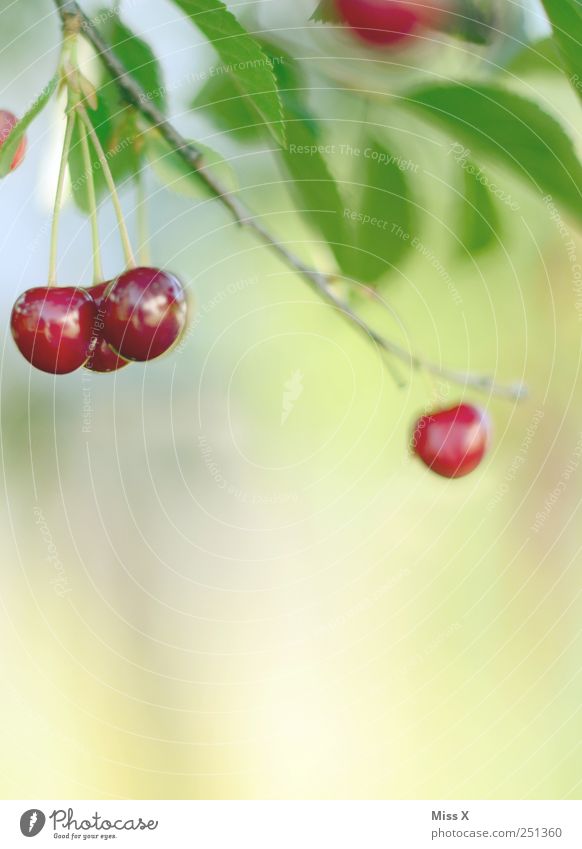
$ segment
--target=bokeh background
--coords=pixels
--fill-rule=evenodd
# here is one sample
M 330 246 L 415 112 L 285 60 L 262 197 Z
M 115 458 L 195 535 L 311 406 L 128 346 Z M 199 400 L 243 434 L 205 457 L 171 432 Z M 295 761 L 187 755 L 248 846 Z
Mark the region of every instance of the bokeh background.
M 63 126 L 57 102 L 31 128 L 27 164 L 0 184 L 1 454 L 3 505 L 0 515 L 1 794 L 12 798 L 578 798 L 582 787 L 580 514 L 582 449 L 580 354 L 582 295 L 572 278 L 572 249 L 582 258 L 582 244 L 571 223 L 567 239 L 538 197 L 503 171 L 490 170 L 517 202 L 494 249 L 473 261 L 455 246 L 450 209 L 453 173 L 445 136 L 380 104 L 365 119 L 389 128 L 398 149 L 420 166 L 427 252 L 413 251 L 381 289 L 396 318 L 370 302 L 361 308 L 390 337 L 438 362 L 529 384 L 530 396 L 523 404 L 499 401 L 401 369 L 407 385 L 399 390 L 374 347 L 315 297 L 301 279 L 233 223 L 216 202 L 173 193 L 149 174 L 147 188 L 153 260 L 183 275 L 197 308 L 187 338 L 170 357 L 108 377 L 81 372 L 58 380 L 31 370 L 16 351 L 9 334 L 9 310 L 19 292 L 46 280 L 50 212 Z M 267 150 L 239 146 L 189 108 L 198 73 L 213 63 L 213 52 L 166 0 L 129 0 L 120 4 L 126 21 L 155 46 L 164 65 L 173 116 L 182 131 L 221 151 L 236 171 L 244 198 L 307 258 L 327 268 L 330 256 L 297 216 L 287 185 Z M 289 47 L 319 76 L 312 95 L 328 119 L 329 138 L 350 139 L 361 122 L 334 88 L 339 81 L 358 87 L 373 78 L 388 88 L 419 67 L 454 76 L 471 59 L 466 48 L 432 45 L 404 71 L 371 63 L 340 34 L 305 26 L 313 3 L 240 3 L 236 11 Z M 452 483 L 432 476 L 407 452 L 411 423 L 429 405 L 464 398 L 484 404 L 495 422 L 494 446 L 481 471 Z M 0 105 L 21 114 L 54 70 L 60 31 L 49 0 L 1 2 Z M 580 146 L 581 108 L 565 78 L 544 70 L 508 74 L 507 83 L 544 103 Z M 62 224 L 60 280 L 88 285 L 92 274 L 88 225 L 68 202 Z M 100 217 L 108 275 L 123 265 L 113 217 L 105 204 Z M 519 37 L 545 31 L 536 5 L 512 4 L 520 12 Z M 129 185 L 121 195 L 134 232 L 136 195 Z

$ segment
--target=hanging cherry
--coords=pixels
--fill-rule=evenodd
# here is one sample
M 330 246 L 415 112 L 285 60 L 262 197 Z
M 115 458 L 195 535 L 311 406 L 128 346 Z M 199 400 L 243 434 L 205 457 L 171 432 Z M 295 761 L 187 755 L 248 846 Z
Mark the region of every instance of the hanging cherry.
M 436 6 L 432 0 L 419 0 L 415 2 L 411 0 L 335 0 L 336 9 L 340 18 L 361 40 L 374 45 L 391 45 L 408 38 L 419 29 L 436 25 L 444 10 Z
M 470 404 L 462 404 L 425 415 L 418 419 L 413 432 L 412 447 L 415 454 L 435 473 L 448 478 L 457 478 L 465 476 L 478 467 L 486 453 L 490 438 L 490 424 L 487 414 L 482 410 Z
M 111 347 L 103 336 L 105 307 L 104 302 L 107 291 L 111 285 L 111 281 L 107 281 L 101 284 L 92 287 L 89 291 L 96 305 L 96 314 L 93 327 L 89 358 L 85 364 L 85 368 L 91 371 L 99 373 L 109 373 L 117 371 L 129 365 L 129 361 L 119 356 Z
M 104 337 L 117 353 L 125 359 L 140 361 L 146 361 L 156 358 L 170 349 L 180 337 L 185 327 L 187 318 L 187 299 L 182 283 L 174 274 L 155 268 L 139 267 L 127 271 L 114 281 L 104 301 Z
M 74 287 L 38 287 L 26 291 L 18 298 L 12 310 L 11 323 L 12 335 L 22 355 L 34 366 L 40 370 L 52 374 L 67 374 L 83 366 L 89 357 L 92 331 L 96 313 L 96 304 L 85 290 Z

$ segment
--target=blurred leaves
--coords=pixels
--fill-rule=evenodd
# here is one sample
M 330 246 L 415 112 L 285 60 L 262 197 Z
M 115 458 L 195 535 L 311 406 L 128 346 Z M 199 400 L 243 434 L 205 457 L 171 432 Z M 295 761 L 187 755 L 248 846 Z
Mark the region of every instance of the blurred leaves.
M 553 27 L 554 38 L 557 44 L 571 83 L 581 99 L 582 97 L 582 5 L 580 0 L 541 0 Z
M 490 86 L 458 84 L 425 87 L 414 92 L 401 102 L 421 111 L 428 118 L 442 123 L 458 142 L 462 142 L 511 168 L 514 173 L 527 180 L 538 193 L 549 194 L 578 219 L 582 221 L 582 166 L 576 154 L 571 140 L 558 122 L 535 103 L 509 91 Z
M 120 183 L 138 173 L 143 159 L 143 142 L 137 111 L 128 104 L 122 95 L 117 84 L 106 71 L 102 70 L 97 96 L 97 109 L 88 109 L 90 118 L 103 149 L 115 181 Z M 161 109 L 165 109 L 165 90 L 161 68 L 151 48 L 131 31 L 116 15 L 102 13 L 96 16 L 96 20 L 101 21 L 100 31 L 126 69 L 140 84 L 149 100 Z M 81 210 L 87 213 L 89 209 L 87 182 L 78 125 L 74 129 L 69 163 L 74 199 Z M 93 175 L 98 199 L 105 191 L 106 183 L 95 149 L 90 145 Z
M 276 141 L 281 145 L 285 145 L 285 138 L 282 105 L 271 60 L 264 52 L 257 40 L 248 33 L 221 0 L 172 0 L 175 4 L 181 8 L 212 44 L 240 93 L 247 98 L 247 105 L 256 111 Z
M 445 16 L 445 23 L 439 28 L 451 35 L 468 42 L 483 45 L 489 44 L 499 33 L 499 11 L 496 3 L 491 0 L 457 0 L 453 10 Z
M 211 197 L 215 195 L 195 169 L 189 166 L 162 138 L 156 131 L 151 131 L 146 135 L 145 153 L 150 166 L 160 181 L 171 190 L 186 197 L 197 198 Z M 196 141 L 194 147 L 202 152 L 201 171 L 216 178 L 230 191 L 235 191 L 238 187 L 236 176 L 233 170 L 223 157 L 210 148 Z
M 366 138 L 360 149 L 359 172 L 355 177 L 356 185 L 361 181 L 360 196 L 352 216 L 355 228 L 353 243 L 358 252 L 356 258 L 359 279 L 365 282 L 374 282 L 393 266 L 399 263 L 409 248 L 412 237 L 416 232 L 417 222 L 416 207 L 413 201 L 406 170 L 411 164 L 390 152 L 371 138 Z
M 464 255 L 468 254 L 474 256 L 483 252 L 495 244 L 500 227 L 500 218 L 498 208 L 492 195 L 487 186 L 480 177 L 480 169 L 470 161 L 466 161 L 463 170 L 464 191 L 463 198 L 457 210 L 457 221 L 455 225 L 455 230 L 460 241 L 460 253 Z
M 11 165 L 20 143 L 27 129 L 33 121 L 44 108 L 56 90 L 59 82 L 59 76 L 57 73 L 49 82 L 25 114 L 12 129 L 2 144 L 0 151 L 0 177 L 5 177 L 10 171 Z

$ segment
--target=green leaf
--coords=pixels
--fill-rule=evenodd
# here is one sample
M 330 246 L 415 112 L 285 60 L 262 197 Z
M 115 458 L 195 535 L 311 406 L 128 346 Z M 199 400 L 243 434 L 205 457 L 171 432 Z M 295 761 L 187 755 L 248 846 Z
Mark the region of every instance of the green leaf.
M 490 44 L 499 34 L 500 23 L 499 18 L 499 7 L 491 0 L 457 0 L 455 7 L 444 19 L 444 23 L 439 28 L 454 36 L 467 42 L 482 45 Z
M 103 20 L 100 31 L 111 47 L 113 53 L 120 59 L 128 73 L 138 82 L 149 100 L 164 111 L 166 104 L 166 90 L 160 65 L 151 47 L 131 31 L 117 16 L 110 13 L 105 13 L 97 16 L 97 20 Z M 117 85 L 108 86 L 113 92 L 106 92 L 107 99 L 111 99 L 114 91 L 116 103 L 121 106 L 123 102 L 118 94 Z
M 498 208 L 478 166 L 468 160 L 463 160 L 464 195 L 458 210 L 455 230 L 460 241 L 460 254 L 464 256 L 469 255 L 476 256 L 496 244 L 500 225 Z
M 87 215 L 90 211 L 88 185 L 90 177 L 86 171 L 81 142 L 81 135 L 84 131 L 79 120 L 76 120 L 72 136 L 68 162 L 73 198 L 79 209 Z M 111 165 L 112 157 L 108 152 L 110 129 L 110 117 L 106 103 L 100 91 L 97 91 L 97 110 L 87 109 L 90 120 L 106 152 L 108 161 Z M 91 162 L 91 173 L 98 199 L 105 193 L 107 186 L 99 158 L 90 139 L 89 146 Z
M 522 76 L 531 73 L 542 72 L 549 73 L 562 72 L 562 66 L 557 46 L 552 36 L 524 46 L 507 65 L 506 69 L 511 73 Z
M 224 68 L 219 67 L 210 71 L 210 78 L 196 96 L 191 108 L 204 110 L 220 129 L 234 134 L 239 141 L 253 142 L 260 138 L 267 129 L 254 108 L 250 97 L 241 94 L 234 81 Z M 303 118 L 313 132 L 317 132 L 316 122 L 300 98 L 306 86 L 298 63 L 287 53 L 269 42 L 261 40 L 260 45 L 264 52 L 271 60 L 283 106 L 297 117 Z
M 214 197 L 214 193 L 211 191 L 195 169 L 191 168 L 165 141 L 157 132 L 151 132 L 147 134 L 144 150 L 149 163 L 159 180 L 172 191 L 181 195 L 192 198 Z M 234 171 L 222 156 L 210 148 L 197 141 L 193 143 L 196 148 L 202 151 L 202 161 L 201 165 L 203 172 L 218 179 L 231 192 L 238 190 L 238 182 Z
M 57 73 L 49 82 L 26 113 L 14 127 L 4 141 L 0 150 L 0 177 L 5 177 L 10 171 L 10 167 L 23 136 L 30 125 L 47 104 L 50 99 L 55 92 L 59 82 L 59 76 Z
M 354 229 L 353 243 L 355 248 L 354 261 L 358 269 L 358 279 L 367 282 L 374 282 L 398 263 L 409 249 L 412 237 L 416 233 L 417 223 L 416 207 L 412 199 L 407 172 L 415 168 L 411 162 L 393 154 L 372 139 L 367 139 L 359 149 L 361 175 L 355 178 L 363 184 L 360 197 L 354 209 L 349 210 L 349 218 Z
M 292 188 L 297 197 L 301 213 L 322 235 L 332 251 L 341 270 L 349 276 L 357 276 L 357 269 L 352 248 L 352 227 L 346 216 L 346 207 L 337 183 L 329 169 L 321 146 L 309 127 L 302 119 L 290 116 L 287 125 L 288 148 L 281 151 L 282 161 L 292 181 Z
M 250 97 L 241 94 L 230 75 L 222 73 L 212 76 L 198 93 L 192 103 L 192 109 L 201 110 L 206 113 L 219 129 L 234 134 L 235 138 L 240 141 L 252 142 L 261 137 L 264 129 L 264 124 L 253 107 Z
M 136 110 L 127 104 L 117 84 L 107 72 L 103 70 L 98 87 L 96 109 L 88 108 L 89 116 L 107 158 L 108 164 L 116 182 L 121 183 L 132 177 L 139 171 L 143 158 L 143 141 Z M 165 109 L 165 87 L 160 66 L 150 46 L 137 36 L 115 15 L 107 9 L 96 15 L 101 34 L 109 43 L 112 51 L 141 86 L 149 99 L 160 109 Z M 69 164 L 73 195 L 76 205 L 85 213 L 89 213 L 88 181 L 81 143 L 80 127 L 77 122 L 73 133 Z M 91 169 L 98 199 L 106 192 L 107 186 L 98 157 L 90 141 Z
M 461 84 L 433 86 L 419 89 L 400 102 L 423 112 L 425 116 L 444 125 L 458 144 L 463 143 L 508 166 L 518 175 L 528 181 L 539 194 L 549 194 L 568 211 L 582 221 L 582 166 L 576 154 L 571 140 L 559 123 L 535 103 L 509 91 L 491 86 L 472 86 Z
M 319 4 L 310 19 L 315 22 L 328 23 L 339 23 L 341 20 L 339 13 L 333 0 L 322 0 Z
M 580 98 L 582 98 L 582 5 L 580 0 L 541 0 L 553 27 L 554 38 L 557 44 L 571 83 Z
M 282 106 L 271 61 L 256 40 L 252 38 L 221 0 L 174 0 L 175 4 L 180 7 L 213 45 L 240 92 L 247 97 L 279 145 L 285 146 L 285 137 Z

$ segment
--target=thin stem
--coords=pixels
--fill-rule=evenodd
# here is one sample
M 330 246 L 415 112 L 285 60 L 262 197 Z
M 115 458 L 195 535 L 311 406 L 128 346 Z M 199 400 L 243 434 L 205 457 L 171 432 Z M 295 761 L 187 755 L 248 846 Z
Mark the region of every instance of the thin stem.
M 103 272 L 99 231 L 97 201 L 96 196 L 94 175 L 90 152 L 88 131 L 84 123 L 79 121 L 82 151 L 84 163 L 91 222 L 93 258 L 93 280 L 94 284 L 100 283 L 104 280 Z
M 75 118 L 73 110 L 69 110 L 67 114 L 67 121 L 61 157 L 54 207 L 51 230 L 49 267 L 48 276 L 48 286 L 55 286 L 57 279 L 58 245 L 59 226 L 65 179 Z
M 90 137 L 100 162 L 116 213 L 120 236 L 122 242 L 127 268 L 134 268 L 136 263 L 131 244 L 121 205 L 113 177 L 107 161 L 107 159 L 95 130 L 87 112 L 83 104 L 79 103 L 76 107 L 78 115 L 86 128 Z
M 150 237 L 146 194 L 145 193 L 145 182 L 142 168 L 140 168 L 135 177 L 136 196 L 137 206 L 136 210 L 138 238 L 138 259 L 141 266 L 148 267 L 151 265 Z
M 474 375 L 445 368 L 414 355 L 374 331 L 347 303 L 332 292 L 333 277 L 308 266 L 284 244 L 271 234 L 249 209 L 216 178 L 203 168 L 202 152 L 184 138 L 154 104 L 134 77 L 130 75 L 91 21 L 74 0 L 54 0 L 65 27 L 71 28 L 70 17 L 74 17 L 75 23 L 97 52 L 103 64 L 113 77 L 126 100 L 154 127 L 182 160 L 195 171 L 211 191 L 229 211 L 239 225 L 250 230 L 266 244 L 288 265 L 293 268 L 314 288 L 317 293 L 364 333 L 383 351 L 417 369 L 423 369 L 455 383 L 504 398 L 519 400 L 526 395 L 525 387 L 521 384 L 508 386 L 499 385 L 489 376 Z

